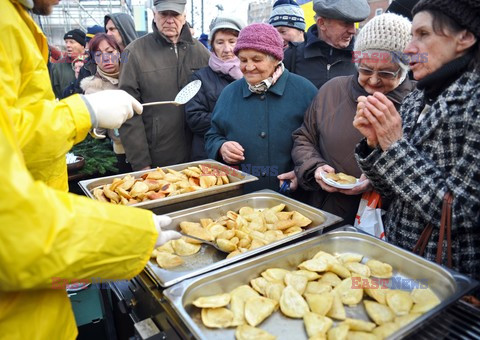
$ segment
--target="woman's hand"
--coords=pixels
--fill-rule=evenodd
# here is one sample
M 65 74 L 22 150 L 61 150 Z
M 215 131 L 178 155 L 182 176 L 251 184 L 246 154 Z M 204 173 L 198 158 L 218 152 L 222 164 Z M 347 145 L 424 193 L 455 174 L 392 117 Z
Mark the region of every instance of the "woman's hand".
M 374 128 L 377 136 L 378 142 L 382 150 L 386 150 L 393 144 L 402 138 L 403 133 L 402 126 L 402 120 L 394 105 L 383 93 L 375 92 L 373 96 L 368 96 L 363 109 L 363 114 L 368 121 Z
M 316 181 L 324 191 L 332 193 L 337 191 L 338 193 L 339 189 L 329 185 L 323 181 L 322 176 L 321 178 L 321 173 L 335 173 L 335 169 L 328 165 L 324 165 L 317 168 L 314 175 Z
M 361 184 L 351 189 L 338 189 L 338 193 L 339 192 L 346 195 L 358 195 L 370 190 L 374 189 L 370 182 L 363 173 L 359 180 Z
M 353 126 L 359 130 L 361 134 L 365 136 L 368 144 L 371 148 L 376 148 L 378 145 L 378 141 L 376 133 L 374 128 L 370 122 L 366 118 L 364 114 L 364 110 L 366 106 L 367 97 L 363 96 L 359 96 L 357 100 L 358 101 L 356 114 L 353 121 Z
M 219 151 L 224 161 L 229 164 L 237 164 L 245 160 L 244 155 L 244 150 L 242 146 L 237 142 L 233 141 L 230 141 L 223 143 Z
M 292 171 L 278 175 L 277 177 L 280 181 L 280 188 L 285 180 L 290 180 L 290 191 L 292 191 L 292 192 L 296 190 L 298 186 L 298 181 L 294 171 L 292 169 Z

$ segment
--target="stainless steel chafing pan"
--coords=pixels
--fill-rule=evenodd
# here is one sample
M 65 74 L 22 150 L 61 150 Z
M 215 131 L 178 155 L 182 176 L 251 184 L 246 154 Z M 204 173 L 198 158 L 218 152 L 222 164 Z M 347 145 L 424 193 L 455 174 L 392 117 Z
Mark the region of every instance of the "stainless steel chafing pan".
M 200 309 L 193 306 L 192 301 L 199 297 L 228 292 L 242 284 L 246 284 L 266 269 L 276 267 L 292 270 L 301 262 L 312 257 L 315 253 L 321 250 L 332 253 L 356 253 L 364 255 L 365 259 L 377 259 L 392 265 L 394 269 L 394 278 L 401 289 L 408 289 L 414 280 L 422 280 L 435 292 L 442 302 L 437 306 L 390 336 L 391 339 L 405 336 L 418 326 L 476 287 L 479 283 L 463 275 L 449 270 L 407 251 L 360 232 L 346 231 L 335 231 L 282 248 L 273 250 L 258 256 L 180 283 L 165 290 L 164 295 L 195 337 L 201 339 L 234 339 L 235 328 L 223 329 L 208 329 L 202 323 L 200 317 Z M 278 311 L 258 326 L 281 339 L 298 339 L 307 338 L 302 319 L 289 319 Z M 362 303 L 354 307 L 346 307 L 348 317 L 368 320 Z
M 185 279 L 196 276 L 215 269 L 226 266 L 262 252 L 266 250 L 292 241 L 309 234 L 320 231 L 329 226 L 341 221 L 340 217 L 322 211 L 282 195 L 269 190 L 263 190 L 257 192 L 180 211 L 168 215 L 173 218 L 173 222 L 169 228 L 174 229 L 179 229 L 180 222 L 185 221 L 198 221 L 202 218 L 210 218 L 215 219 L 226 214 L 228 210 L 238 211 L 241 207 L 248 206 L 255 208 L 269 208 L 281 203 L 286 204 L 286 210 L 290 211 L 295 210 L 310 219 L 312 223 L 304 229 L 304 231 L 250 251 L 243 253 L 232 258 L 226 259 L 226 254 L 206 245 L 202 246 L 200 252 L 192 256 L 182 257 L 184 261 L 183 265 L 168 270 L 160 268 L 153 259 L 147 264 L 146 269 L 153 279 L 159 286 L 166 287 L 170 286 Z M 324 222 L 322 215 L 326 218 Z
M 207 203 L 242 194 L 244 184 L 257 180 L 258 178 L 246 173 L 213 160 L 203 160 L 194 162 L 186 163 L 163 167 L 163 169 L 170 169 L 180 171 L 190 166 L 205 165 L 210 167 L 216 170 L 225 172 L 229 179 L 230 183 L 212 187 L 184 194 L 136 203 L 131 206 L 152 210 L 155 214 L 163 214 Z M 138 178 L 149 172 L 155 171 L 155 169 L 134 172 L 80 181 L 79 185 L 86 195 L 94 200 L 95 198 L 92 193 L 94 189 L 103 185 L 112 183 L 115 178 L 122 178 L 126 175 L 129 174 L 136 178 Z

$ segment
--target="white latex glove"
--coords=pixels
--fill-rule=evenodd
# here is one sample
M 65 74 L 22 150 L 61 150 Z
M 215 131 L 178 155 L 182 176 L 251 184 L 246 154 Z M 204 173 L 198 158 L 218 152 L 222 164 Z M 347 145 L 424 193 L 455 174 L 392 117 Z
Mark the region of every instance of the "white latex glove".
M 171 240 L 173 240 L 178 239 L 182 237 L 182 235 L 176 231 L 172 230 L 163 230 L 161 229 L 168 226 L 171 224 L 172 220 L 171 218 L 165 215 L 153 215 L 154 221 L 156 226 L 159 233 L 155 246 L 155 248 L 160 246 Z
M 107 90 L 99 92 L 85 95 L 82 97 L 86 101 L 90 111 L 92 122 L 92 126 L 95 128 L 103 128 L 110 129 L 119 128 L 125 121 L 133 116 L 134 112 L 141 114 L 143 111 L 143 106 L 134 98 L 126 92 L 122 90 Z

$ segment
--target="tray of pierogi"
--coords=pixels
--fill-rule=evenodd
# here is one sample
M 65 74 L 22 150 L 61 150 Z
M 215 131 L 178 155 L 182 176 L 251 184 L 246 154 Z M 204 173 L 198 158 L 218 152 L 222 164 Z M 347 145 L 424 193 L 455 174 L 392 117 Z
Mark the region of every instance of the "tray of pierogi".
M 334 231 L 261 254 L 257 256 L 179 283 L 165 290 L 164 295 L 196 338 L 213 340 L 242 339 L 396 339 L 412 333 L 418 326 L 479 285 L 473 279 L 442 267 L 412 253 L 351 228 L 342 228 Z
M 196 239 L 184 236 L 180 239 L 171 241 L 153 250 L 151 260 L 147 263 L 146 271 L 157 284 L 162 287 L 167 287 L 184 280 L 242 260 L 271 248 L 293 241 L 301 237 L 317 232 L 321 233 L 325 227 L 331 226 L 342 220 L 340 217 L 327 213 L 270 190 L 259 191 L 167 214 L 173 219 L 172 224 L 166 228 L 180 231 L 185 235 L 193 235 Z M 215 243 L 221 250 L 204 243 L 198 239 Z
M 151 210 L 157 214 L 162 214 L 191 207 L 242 194 L 244 184 L 257 180 L 258 178 L 234 168 L 213 160 L 203 160 L 198 161 L 110 176 L 80 181 L 79 185 L 87 196 L 93 199 L 114 204 L 133 206 Z

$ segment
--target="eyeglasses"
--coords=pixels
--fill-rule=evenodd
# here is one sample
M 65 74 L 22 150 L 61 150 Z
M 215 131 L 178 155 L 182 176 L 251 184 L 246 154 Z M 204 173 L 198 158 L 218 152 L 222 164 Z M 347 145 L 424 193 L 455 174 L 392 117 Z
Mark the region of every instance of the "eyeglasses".
M 396 78 L 399 73 L 401 69 L 400 67 L 396 72 L 384 71 L 378 71 L 363 67 L 358 67 L 358 72 L 363 75 L 367 76 L 371 76 L 376 73 L 378 77 L 391 80 Z

